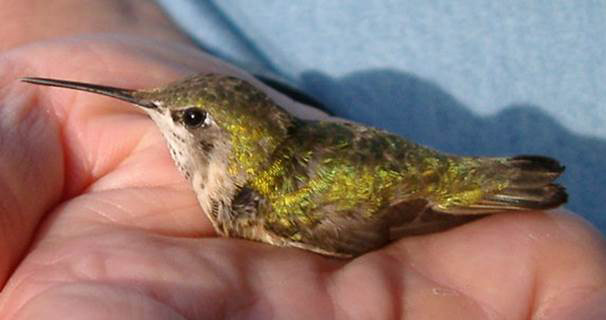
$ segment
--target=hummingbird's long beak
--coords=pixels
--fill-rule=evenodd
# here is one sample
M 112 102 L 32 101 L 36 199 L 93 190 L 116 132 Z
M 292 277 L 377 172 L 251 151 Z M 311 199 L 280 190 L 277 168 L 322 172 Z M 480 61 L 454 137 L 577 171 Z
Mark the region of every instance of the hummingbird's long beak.
M 21 79 L 21 81 L 34 84 L 58 87 L 90 92 L 115 98 L 149 109 L 154 109 L 158 107 L 153 102 L 135 97 L 134 94 L 137 90 L 132 90 L 107 86 L 71 81 L 54 79 L 33 77 L 26 77 Z

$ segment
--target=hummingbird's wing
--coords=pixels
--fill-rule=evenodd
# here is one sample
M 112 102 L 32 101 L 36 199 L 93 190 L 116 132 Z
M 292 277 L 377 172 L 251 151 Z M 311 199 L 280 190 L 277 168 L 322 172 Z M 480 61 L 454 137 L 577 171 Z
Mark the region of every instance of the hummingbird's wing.
M 427 174 L 433 163 L 446 157 L 436 152 L 379 130 L 349 123 L 315 122 L 301 122 L 291 129 L 288 139 L 268 163 L 268 168 L 249 183 L 245 189 L 262 199 L 258 214 L 264 217 L 265 230 L 287 241 L 291 245 L 326 254 L 339 255 L 355 255 L 383 246 L 392 238 L 391 227 L 404 225 L 413 226 L 417 232 L 450 226 L 455 222 L 459 224 L 470 219 L 443 215 L 445 219 L 434 219 L 418 218 L 428 207 L 429 201 L 423 198 L 420 176 Z M 396 206 L 404 212 L 390 209 Z M 240 209 L 251 206 L 239 205 Z
M 566 198 L 564 190 L 551 182 L 564 170 L 556 161 L 544 157 L 488 158 L 457 157 L 446 155 L 380 130 L 349 123 L 302 122 L 291 129 L 289 138 L 274 155 L 265 171 L 254 179 L 248 187 L 264 201 L 258 213 L 264 217 L 264 229 L 284 240 L 287 244 L 326 254 L 342 255 L 357 255 L 382 246 L 391 240 L 406 235 L 421 234 L 445 229 L 491 213 L 516 210 L 549 208 L 560 205 Z

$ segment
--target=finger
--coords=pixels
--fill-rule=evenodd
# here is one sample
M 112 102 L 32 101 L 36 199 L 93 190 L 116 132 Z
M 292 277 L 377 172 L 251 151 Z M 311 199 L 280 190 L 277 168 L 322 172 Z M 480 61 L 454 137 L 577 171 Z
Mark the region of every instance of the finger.
M 29 310 L 28 314 L 42 314 L 45 309 L 49 318 L 73 310 L 88 310 L 74 304 L 85 301 L 91 290 L 106 292 L 108 296 L 121 296 L 126 292 L 139 293 L 140 299 L 126 301 L 132 304 L 99 298 L 109 304 L 108 308 L 116 309 L 115 318 L 130 314 L 118 311 L 136 310 L 141 307 L 136 303 L 146 303 L 151 300 L 156 301 L 188 319 L 201 318 L 227 318 L 241 308 L 245 315 L 257 300 L 262 303 L 257 307 L 270 307 L 264 294 L 272 295 L 272 300 L 287 296 L 287 290 L 300 298 L 317 296 L 319 288 L 315 286 L 316 271 L 323 267 L 323 258 L 297 250 L 278 251 L 273 247 L 246 241 L 210 238 L 198 239 L 170 238 L 128 229 L 109 228 L 90 230 L 88 234 L 66 239 L 41 242 L 22 265 L 3 292 L 0 302 L 0 312 L 11 319 L 21 310 Z M 297 303 L 301 308 L 307 303 L 291 294 L 292 303 Z M 49 301 L 53 301 L 53 308 L 49 309 Z M 65 290 L 70 290 L 70 296 L 65 295 Z M 263 314 L 270 310 L 257 310 Z M 319 314 L 311 311 L 302 314 Z M 328 261 L 328 266 L 336 263 Z M 273 274 L 273 280 L 268 277 Z
M 0 62 L 0 210 L 0 287 L 23 254 L 33 236 L 35 230 L 45 213 L 57 203 L 61 196 L 64 182 L 63 157 L 59 126 L 53 114 L 41 107 L 40 99 L 29 90 L 16 86 L 14 80 L 15 76 L 13 66 Z
M 236 316 L 266 318 L 271 316 L 291 319 L 363 317 L 377 319 L 397 317 L 443 319 L 459 318 L 480 319 L 495 317 L 525 318 L 556 314 L 563 307 L 577 307 L 585 305 L 578 298 L 589 297 L 593 302 L 602 298 L 592 288 L 603 286 L 604 248 L 599 237 L 585 226 L 558 216 L 528 215 L 509 219 L 497 216 L 439 234 L 405 239 L 384 250 L 371 253 L 351 261 L 335 260 L 295 249 L 283 249 L 248 241 L 229 239 L 179 239 L 148 234 L 132 230 L 98 229 L 81 236 L 39 245 L 5 291 L 5 296 L 16 303 L 14 311 L 26 304 L 29 311 L 49 305 L 46 299 L 38 299 L 43 291 L 48 299 L 63 297 L 63 291 L 70 289 L 70 298 L 89 295 L 90 285 L 98 286 L 101 291 L 121 295 L 125 291 L 143 293 L 138 302 L 150 300 L 159 302 L 187 318 Z M 573 258 L 575 265 L 559 265 L 557 272 L 569 274 L 569 279 L 554 277 L 539 264 L 549 264 L 563 257 Z M 67 312 L 60 307 L 75 308 L 69 301 L 55 302 L 53 312 Z M 594 296 L 572 295 L 580 288 L 591 290 Z M 71 289 L 80 287 L 86 289 L 81 293 Z M 128 304 L 130 311 L 137 306 Z M 551 286 L 563 290 L 546 289 Z
M 487 316 L 510 316 L 514 318 L 555 318 L 559 311 L 583 305 L 583 300 L 591 297 L 602 288 L 601 299 L 606 302 L 603 290 L 606 285 L 606 243 L 599 233 L 578 217 L 561 213 L 531 213 L 495 215 L 443 233 L 406 239 L 386 249 L 392 256 L 401 257 L 398 252 L 404 252 L 406 261 L 427 279 L 433 279 L 438 286 L 458 295 L 468 297 L 487 312 Z
M 483 319 L 485 315 L 480 307 L 467 297 L 443 290 L 435 290 L 441 286 L 416 271 L 413 267 L 384 254 L 371 254 L 350 262 L 326 258 L 315 254 L 295 249 L 283 249 L 244 240 L 211 238 L 201 239 L 177 239 L 125 230 L 104 232 L 96 230 L 85 237 L 76 237 L 61 243 L 41 244 L 19 271 L 5 291 L 4 314 L 12 315 L 22 309 L 37 315 L 46 312 L 47 316 L 63 315 L 70 310 L 91 311 L 85 306 L 91 291 L 97 292 L 100 300 L 116 311 L 117 318 L 129 314 L 128 310 L 140 310 L 142 303 L 156 302 L 186 318 L 248 318 L 325 319 L 354 318 L 389 319 L 403 316 L 410 319 L 424 318 L 438 319 L 455 314 L 465 319 Z M 115 301 L 102 295 L 122 296 L 126 293 L 139 293 L 138 300 Z

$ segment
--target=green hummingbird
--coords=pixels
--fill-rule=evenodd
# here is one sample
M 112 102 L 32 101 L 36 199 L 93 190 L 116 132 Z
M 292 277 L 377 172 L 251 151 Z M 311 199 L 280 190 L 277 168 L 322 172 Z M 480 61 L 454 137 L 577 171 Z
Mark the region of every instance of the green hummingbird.
M 162 133 L 177 167 L 191 183 L 200 205 L 219 235 L 259 241 L 279 246 L 299 248 L 334 257 L 353 257 L 381 247 L 401 237 L 438 231 L 493 213 L 550 209 L 567 202 L 567 193 L 563 187 L 553 182 L 565 169 L 555 160 L 544 156 L 486 157 L 468 157 L 449 155 L 409 141 L 388 132 L 354 123 L 304 120 L 292 116 L 250 83 L 236 77 L 204 73 L 159 88 L 147 90 L 132 90 L 79 82 L 41 78 L 23 78 L 24 82 L 93 92 L 129 102 L 141 108 L 155 123 Z

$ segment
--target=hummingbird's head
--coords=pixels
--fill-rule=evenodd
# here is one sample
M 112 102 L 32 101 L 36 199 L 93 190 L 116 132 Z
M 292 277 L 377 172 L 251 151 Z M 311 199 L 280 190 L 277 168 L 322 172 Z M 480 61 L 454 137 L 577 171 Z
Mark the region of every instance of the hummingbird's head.
M 25 82 L 82 90 L 114 97 L 134 104 L 146 112 L 160 129 L 168 144 L 172 156 L 179 168 L 187 178 L 192 178 L 196 175 L 209 175 L 213 167 L 229 174 L 236 183 L 242 183 L 263 165 L 274 150 L 286 137 L 288 128 L 293 120 L 291 116 L 278 106 L 264 93 L 247 82 L 230 76 L 208 74 L 196 76 L 172 83 L 164 87 L 148 90 L 131 90 L 76 82 L 41 78 L 24 78 Z
M 214 164 L 220 162 L 228 165 L 226 172 L 241 179 L 245 179 L 267 161 L 272 152 L 285 138 L 292 119 L 284 110 L 279 107 L 264 93 L 247 82 L 234 77 L 212 74 L 193 76 L 157 89 L 136 91 L 132 94 L 137 100 L 150 104 L 142 107 L 156 123 L 166 138 L 174 159 L 187 176 L 189 167 L 207 163 Z

